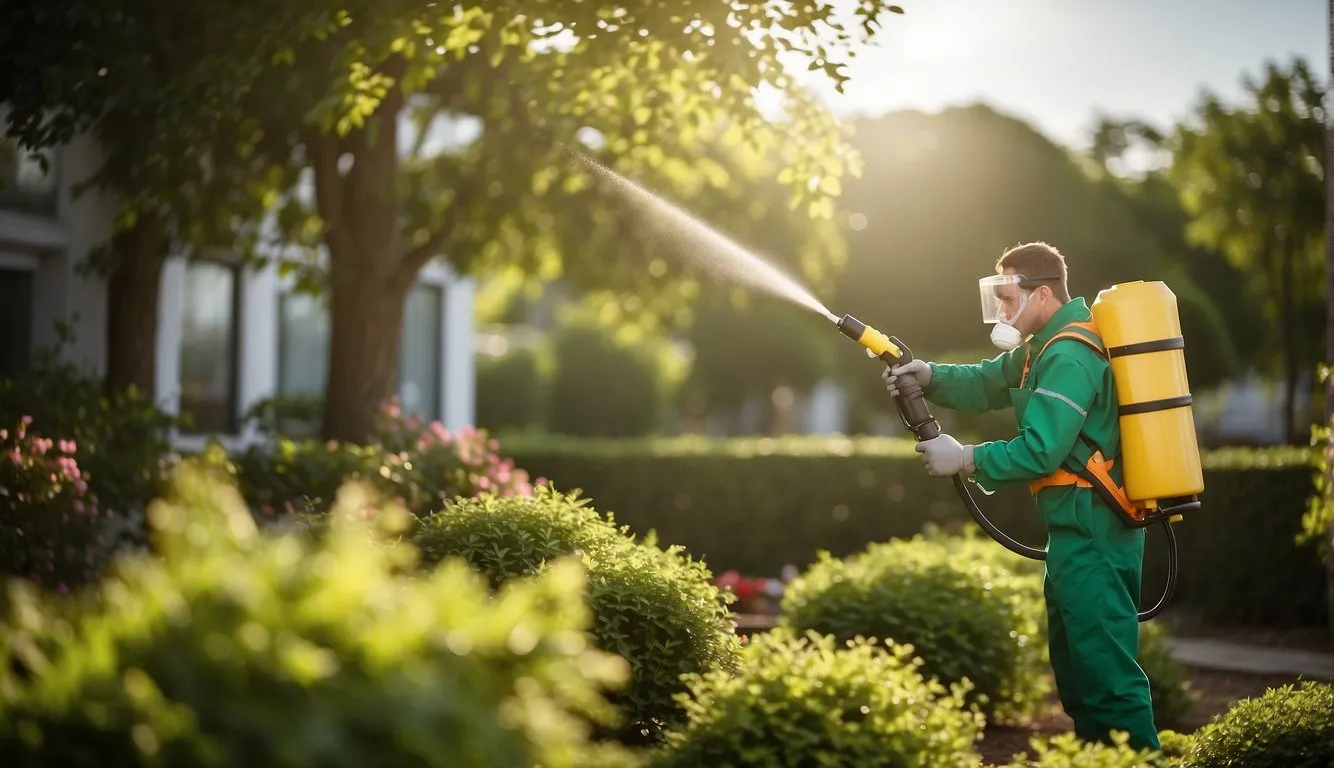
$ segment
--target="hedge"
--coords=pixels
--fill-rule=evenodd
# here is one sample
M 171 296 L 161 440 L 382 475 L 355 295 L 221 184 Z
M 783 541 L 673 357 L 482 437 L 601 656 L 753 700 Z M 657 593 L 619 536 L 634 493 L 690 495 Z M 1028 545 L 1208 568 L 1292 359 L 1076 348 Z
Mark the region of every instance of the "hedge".
M 589 647 L 584 634 L 591 617 L 583 598 L 587 574 L 572 558 L 494 594 L 479 574 L 455 559 L 424 575 L 403 572 L 413 553 L 393 539 L 408 521 L 388 507 L 364 523 L 367 495 L 345 494 L 326 536 L 313 541 L 258 530 L 236 491 L 190 469 L 177 476 L 169 500 L 149 507 L 157 555 L 134 554 L 76 600 L 41 595 L 17 580 L 0 591 L 0 754 L 6 767 L 69 766 L 374 766 L 627 768 L 638 763 L 627 749 L 591 740 L 594 727 L 616 722 L 617 714 L 605 694 L 623 688 L 629 673 L 624 660 Z
M 717 572 L 733 569 L 752 575 L 776 575 L 787 563 L 805 569 L 822 549 L 839 558 L 858 552 L 871 542 L 912 537 L 931 522 L 951 531 L 975 525 L 949 481 L 928 478 L 910 442 L 902 439 L 797 437 L 748 439 L 674 438 L 619 440 L 515 436 L 501 439 L 502 452 L 534 476 L 547 477 L 561 490 L 580 490 L 637 532 L 655 529 L 664 543 L 682 545 Z M 1315 547 L 1295 544 L 1308 499 L 1314 490 L 1315 456 L 1309 449 L 1230 449 L 1205 453 L 1204 508 L 1175 527 L 1180 548 L 1180 574 L 1172 611 L 1208 622 L 1265 626 L 1322 626 L 1327 614 L 1323 565 Z M 1016 486 L 989 496 L 974 493 L 989 518 L 1018 540 L 1040 547 L 1046 539 L 1026 489 Z M 1166 568 L 1165 538 L 1156 526 L 1148 532 L 1143 605 L 1160 595 Z

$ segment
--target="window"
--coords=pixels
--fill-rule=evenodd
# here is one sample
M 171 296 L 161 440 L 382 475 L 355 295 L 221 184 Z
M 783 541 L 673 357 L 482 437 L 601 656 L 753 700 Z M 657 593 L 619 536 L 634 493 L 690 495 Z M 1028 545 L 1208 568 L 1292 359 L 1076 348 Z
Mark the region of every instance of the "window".
M 0 268 L 0 379 L 26 373 L 31 364 L 33 321 L 33 274 L 29 271 Z
M 440 393 L 442 352 L 443 289 L 438 285 L 418 284 L 411 289 L 406 302 L 401 337 L 398 392 L 402 409 L 431 420 L 442 418 Z M 330 323 L 327 297 L 285 292 L 279 299 L 279 372 L 278 395 L 284 398 L 322 395 L 326 385 L 330 339 Z
M 0 138 L 0 207 L 47 215 L 54 214 L 57 200 L 57 173 L 58 155 L 50 151 L 40 152 L 48 161 L 46 170 L 31 152 L 21 149 L 14 140 Z
M 410 292 L 406 303 L 402 333 L 399 366 L 399 383 L 400 405 L 405 412 L 415 413 L 432 420 L 441 418 L 440 400 L 442 356 L 442 332 L 443 290 L 440 286 L 417 284 Z
M 289 398 L 311 396 L 323 396 L 328 364 L 330 327 L 327 298 L 295 293 L 283 293 L 279 300 L 279 372 L 278 393 L 280 397 Z
M 182 331 L 180 361 L 180 414 L 191 419 L 186 430 L 198 434 L 234 434 L 237 430 L 239 365 L 240 269 L 236 266 L 204 261 L 189 263 L 186 271 L 182 307 Z

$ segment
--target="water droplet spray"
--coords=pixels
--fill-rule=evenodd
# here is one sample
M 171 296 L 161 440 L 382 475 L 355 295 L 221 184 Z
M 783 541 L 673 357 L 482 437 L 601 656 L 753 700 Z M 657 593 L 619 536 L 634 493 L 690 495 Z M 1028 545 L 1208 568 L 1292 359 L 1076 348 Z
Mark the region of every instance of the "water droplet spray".
M 674 204 L 573 149 L 566 148 L 600 176 L 611 183 L 659 224 L 673 225 L 676 232 L 689 241 L 685 250 L 691 258 L 711 273 L 769 293 L 811 310 L 838 324 L 841 318 L 834 314 L 795 278 Z

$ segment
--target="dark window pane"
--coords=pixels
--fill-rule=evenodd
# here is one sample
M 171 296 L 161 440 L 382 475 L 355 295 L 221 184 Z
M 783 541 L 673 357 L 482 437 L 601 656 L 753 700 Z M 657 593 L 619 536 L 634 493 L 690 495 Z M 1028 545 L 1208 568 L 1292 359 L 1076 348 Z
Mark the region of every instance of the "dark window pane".
M 187 269 L 183 298 L 180 370 L 180 412 L 190 417 L 189 431 L 202 434 L 235 433 L 237 426 L 239 299 L 239 268 L 211 262 L 192 262 Z
M 29 369 L 31 361 L 33 298 L 33 274 L 26 271 L 0 269 L 0 379 L 25 373 Z

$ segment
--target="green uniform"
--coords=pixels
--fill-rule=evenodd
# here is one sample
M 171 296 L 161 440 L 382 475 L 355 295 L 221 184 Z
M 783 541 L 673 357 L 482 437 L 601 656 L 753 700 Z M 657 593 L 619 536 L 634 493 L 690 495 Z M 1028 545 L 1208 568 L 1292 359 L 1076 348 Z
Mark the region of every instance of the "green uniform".
M 1092 489 L 1067 485 L 1042 488 L 1034 497 L 1049 538 L 1044 584 L 1047 609 L 1050 655 L 1060 698 L 1081 739 L 1106 741 L 1110 730 L 1129 731 L 1133 747 L 1159 749 L 1148 680 L 1138 663 L 1138 615 L 1145 530 L 1129 527 Z M 1107 457 L 1118 460 L 1120 448 L 1116 392 L 1109 363 L 1098 351 L 1077 340 L 1059 340 L 1039 354 L 1045 344 L 1070 322 L 1089 322 L 1091 314 L 1083 298 L 1076 298 L 1062 306 L 1028 344 L 981 363 L 969 365 L 931 364 L 932 375 L 924 393 L 932 403 L 963 412 L 985 412 L 1013 405 L 1020 433 L 1013 439 L 976 445 L 972 456 L 976 471 L 970 479 L 989 492 L 1011 483 L 1027 483 L 1044 477 L 1061 467 L 1071 470 L 1081 466 L 1096 446 Z M 1123 482 L 1119 460 L 1113 465 L 1112 478 L 1119 484 Z M 1033 354 L 1026 380 L 1021 385 L 1026 355 Z

